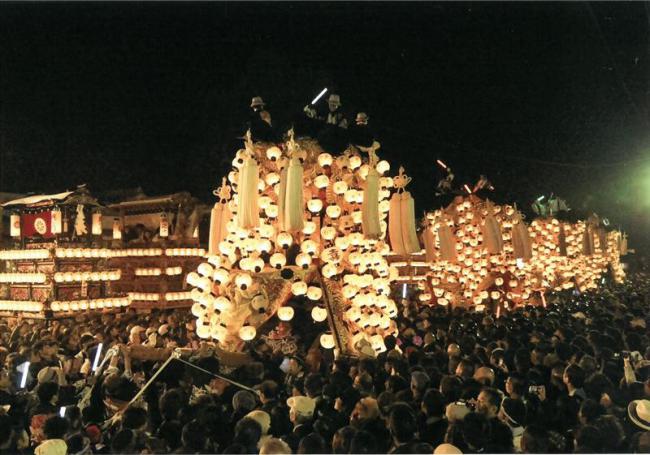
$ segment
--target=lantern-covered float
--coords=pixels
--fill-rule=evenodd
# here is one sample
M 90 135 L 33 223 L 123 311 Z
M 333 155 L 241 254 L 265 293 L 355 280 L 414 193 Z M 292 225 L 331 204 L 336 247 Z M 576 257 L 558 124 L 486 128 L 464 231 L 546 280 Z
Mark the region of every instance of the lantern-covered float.
M 601 279 L 609 272 L 615 281 L 622 281 L 625 276 L 619 261 L 624 239 L 618 231 L 607 232 L 599 219 L 595 217 L 573 223 L 564 222 L 550 216 L 534 219 L 529 227 L 517 207 L 509 205 L 496 205 L 473 194 L 457 196 L 448 207 L 426 214 L 422 236 L 426 255 L 425 279 L 419 282 L 419 301 L 429 304 L 474 307 L 478 312 L 490 307 L 497 315 L 502 311 L 524 303 L 544 304 L 545 293 L 573 289 L 583 292 L 597 288 Z
M 206 252 L 199 244 L 199 228 L 201 221 L 209 212 L 209 208 L 200 203 L 188 193 L 181 192 L 167 195 L 149 197 L 143 194 L 138 194 L 107 205 L 106 212 L 106 226 L 111 234 L 111 250 L 107 262 L 109 267 L 120 270 L 120 279 L 110 284 L 114 292 L 128 295 L 131 302 L 131 307 L 137 310 L 188 308 L 192 305 L 190 290 L 185 281 L 185 277 L 201 263 Z
M 378 143 L 368 148 L 349 148 L 340 156 L 332 156 L 311 140 L 296 141 L 291 130 L 287 142 L 278 144 L 254 143 L 248 134 L 244 148 L 238 151 L 232 163 L 234 167 L 215 194 L 219 198 L 211 212 L 210 236 L 207 258 L 186 280 L 194 287 L 192 312 L 197 318 L 197 333 L 201 338 L 214 340 L 225 349 L 237 351 L 275 323 L 274 315 L 282 322 L 280 329 L 293 322 L 298 312 L 310 314 L 318 332 L 320 345 L 327 349 L 336 347 L 345 353 L 374 355 L 384 350 L 383 337 L 397 332 L 393 319 L 398 309 L 390 296 L 390 286 L 397 273 L 385 260 L 390 250 L 386 237 L 393 179 L 386 175 L 390 168 L 388 162 L 379 160 L 377 156 Z M 416 230 L 411 212 L 412 234 Z
M 4 263 L 4 269 L 0 276 L 0 315 L 18 315 L 33 318 L 65 317 L 80 311 L 114 311 L 129 305 L 128 295 L 113 291 L 110 285 L 121 277 L 120 270 L 109 267 L 106 262 L 111 250 L 102 247 L 102 222 L 101 207 L 84 185 L 75 190 L 56 194 L 27 196 L 3 203 L 3 209 L 9 213 L 11 246 L 0 251 L 0 258 Z

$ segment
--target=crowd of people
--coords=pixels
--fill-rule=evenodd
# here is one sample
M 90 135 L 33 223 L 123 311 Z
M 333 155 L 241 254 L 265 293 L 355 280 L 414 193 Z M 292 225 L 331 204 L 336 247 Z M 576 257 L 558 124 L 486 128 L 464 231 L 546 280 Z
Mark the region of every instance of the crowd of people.
M 11 320 L 0 323 L 0 453 L 51 455 L 106 453 L 250 453 L 269 454 L 314 453 L 561 453 L 650 452 L 650 340 L 648 336 L 650 278 L 638 273 L 622 285 L 610 285 L 591 295 L 563 294 L 549 297 L 547 306 L 523 306 L 497 317 L 460 308 L 424 307 L 413 301 L 402 301 L 398 337 L 386 337 L 387 351 L 374 358 L 348 358 L 309 344 L 290 357 L 259 342 L 247 346 L 252 360 L 239 367 L 230 367 L 207 345 L 196 337 L 192 314 L 179 311 L 82 315 L 73 320 L 49 321 Z M 190 347 L 186 362 L 143 356 L 141 352 Z

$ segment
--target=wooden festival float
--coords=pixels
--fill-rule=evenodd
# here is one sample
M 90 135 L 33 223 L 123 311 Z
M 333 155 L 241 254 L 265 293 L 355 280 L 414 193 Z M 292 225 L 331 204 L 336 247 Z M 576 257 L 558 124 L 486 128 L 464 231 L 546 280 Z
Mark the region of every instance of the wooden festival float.
M 260 330 L 281 321 L 272 335 L 291 322 L 298 310 L 309 312 L 320 333 L 320 345 L 327 349 L 337 348 L 344 354 L 375 354 L 384 350 L 383 336 L 396 333 L 397 306 L 390 297 L 391 283 L 397 272 L 385 260 L 390 248 L 386 240 L 388 211 L 402 207 L 391 203 L 391 190 L 395 185 L 394 179 L 385 175 L 390 169 L 388 162 L 379 160 L 376 154 L 379 144 L 366 149 L 350 148 L 337 158 L 325 152 L 315 141 L 295 141 L 290 131 L 288 142 L 279 144 L 253 143 L 249 135 L 243 148 L 236 153 L 232 170 L 216 193 L 218 200 L 212 211 L 208 257 L 186 280 L 194 287 L 192 312 L 197 318 L 197 333 L 202 338 L 216 341 L 224 349 L 234 351 L 259 336 L 269 337 Z M 402 215 L 410 216 L 413 236 L 415 230 L 411 199 L 410 212 L 407 202 Z
M 120 270 L 110 268 L 106 260 L 110 254 L 110 250 L 102 247 L 103 239 L 101 207 L 83 185 L 74 190 L 50 195 L 36 195 L 12 200 L 3 204 L 3 209 L 9 213 L 11 248 L 0 250 L 0 260 L 4 262 L 4 268 L 0 276 L 0 316 L 20 316 L 32 318 L 50 318 L 69 317 L 80 311 L 114 311 L 129 305 L 128 295 L 111 290 L 110 283 L 120 279 Z
M 516 206 L 496 205 L 472 194 L 465 196 L 459 196 L 447 207 L 427 214 L 425 228 L 422 234 L 429 270 L 426 274 L 427 279 L 418 300 L 426 304 L 474 307 L 476 311 L 482 311 L 488 306 L 498 314 L 502 311 L 524 303 L 545 304 L 544 295 L 549 292 L 573 289 L 583 292 L 597 288 L 601 279 L 608 273 L 617 282 L 623 282 L 625 275 L 620 263 L 620 254 L 627 254 L 626 238 L 617 231 L 607 232 L 601 221 L 595 215 L 584 221 L 569 224 L 551 216 L 536 219 L 528 226 Z
M 190 271 L 195 270 L 205 254 L 205 249 L 200 248 L 198 230 L 201 219 L 209 210 L 186 192 L 162 196 L 148 197 L 144 195 L 108 205 L 107 212 L 113 216 L 107 216 L 112 235 L 111 251 L 107 261 L 109 267 L 120 271 L 120 278 L 110 283 L 110 288 L 112 292 L 128 295 L 132 308 L 141 311 L 154 309 L 189 308 L 192 304 L 190 290 L 185 282 L 185 277 Z

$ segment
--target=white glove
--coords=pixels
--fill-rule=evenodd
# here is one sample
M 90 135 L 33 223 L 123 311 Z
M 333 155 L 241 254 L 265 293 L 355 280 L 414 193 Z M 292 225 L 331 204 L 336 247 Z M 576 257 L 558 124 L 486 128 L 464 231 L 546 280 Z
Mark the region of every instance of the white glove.
M 316 111 L 310 105 L 306 105 L 303 110 L 309 118 L 315 118 L 316 116 Z

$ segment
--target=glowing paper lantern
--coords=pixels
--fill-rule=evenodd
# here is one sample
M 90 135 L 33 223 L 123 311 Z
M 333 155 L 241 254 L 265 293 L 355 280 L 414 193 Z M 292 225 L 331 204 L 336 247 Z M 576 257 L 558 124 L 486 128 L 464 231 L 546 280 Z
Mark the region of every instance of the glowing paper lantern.
M 325 349 L 331 349 L 335 347 L 335 343 L 333 335 L 328 333 L 327 333 L 320 335 L 320 342 L 321 346 Z
M 282 306 L 284 307 L 279 308 L 277 314 L 278 314 L 278 318 L 283 321 L 290 321 L 294 316 L 294 310 L 292 307 L 286 306 Z
M 311 312 L 311 315 L 314 321 L 318 322 L 322 322 L 326 320 L 327 318 L 327 311 L 324 307 L 318 306 L 314 306 L 314 307 Z

